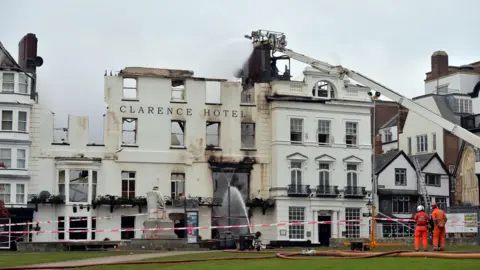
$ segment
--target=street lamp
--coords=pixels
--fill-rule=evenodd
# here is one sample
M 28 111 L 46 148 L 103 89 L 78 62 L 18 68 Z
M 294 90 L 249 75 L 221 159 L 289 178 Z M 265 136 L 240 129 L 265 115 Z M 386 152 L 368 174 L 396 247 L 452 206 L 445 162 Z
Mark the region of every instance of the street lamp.
M 373 112 L 372 135 L 372 166 L 371 170 L 372 184 L 372 199 L 367 204 L 367 206 L 372 213 L 371 226 L 371 235 L 370 248 L 372 249 L 376 248 L 377 244 L 375 239 L 376 223 L 375 217 L 376 213 L 375 201 L 377 192 L 377 181 L 375 173 L 376 164 L 375 159 L 376 132 L 376 100 L 381 96 L 381 92 L 375 91 L 377 92 L 369 92 L 367 93 L 370 97 L 373 103 Z
M 373 204 L 371 200 L 369 200 L 366 205 L 369 210 L 370 211 L 372 210 Z M 372 214 L 371 213 L 371 212 L 368 213 Z

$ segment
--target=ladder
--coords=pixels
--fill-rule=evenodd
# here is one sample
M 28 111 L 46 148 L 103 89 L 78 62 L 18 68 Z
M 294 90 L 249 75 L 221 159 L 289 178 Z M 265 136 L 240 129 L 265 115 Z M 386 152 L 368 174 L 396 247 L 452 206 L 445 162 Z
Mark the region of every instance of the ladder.
M 419 163 L 418 158 L 414 157 L 411 159 L 413 159 L 416 171 L 418 182 L 419 187 L 419 191 L 423 197 L 423 199 L 425 203 L 425 205 L 424 205 L 426 210 L 430 208 L 430 197 L 428 194 L 427 188 L 426 186 L 424 174 L 422 173 L 421 168 Z M 430 211 L 426 211 L 427 213 Z

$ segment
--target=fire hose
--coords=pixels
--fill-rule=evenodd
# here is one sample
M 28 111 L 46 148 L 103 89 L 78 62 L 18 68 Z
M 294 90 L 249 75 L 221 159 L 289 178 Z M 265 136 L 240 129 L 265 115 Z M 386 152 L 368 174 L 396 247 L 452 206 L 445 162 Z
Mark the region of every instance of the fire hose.
M 293 252 L 257 251 L 224 250 L 224 252 L 234 253 L 257 254 L 270 254 L 263 256 L 252 256 L 238 257 L 216 258 L 193 259 L 171 260 L 137 261 L 106 263 L 96 263 L 86 264 L 50 266 L 46 265 L 30 266 L 19 266 L 0 268 L 0 270 L 16 270 L 23 269 L 27 270 L 44 269 L 69 269 L 89 267 L 102 266 L 129 265 L 161 264 L 190 263 L 212 261 L 252 260 L 271 259 L 275 258 L 295 260 L 311 260 L 315 257 L 331 257 L 328 259 L 360 259 L 384 257 L 410 257 L 433 258 L 456 259 L 480 259 L 480 251 L 458 252 L 414 252 L 406 250 L 401 250 L 385 252 L 333 251 L 312 251 L 307 253 L 303 252 Z

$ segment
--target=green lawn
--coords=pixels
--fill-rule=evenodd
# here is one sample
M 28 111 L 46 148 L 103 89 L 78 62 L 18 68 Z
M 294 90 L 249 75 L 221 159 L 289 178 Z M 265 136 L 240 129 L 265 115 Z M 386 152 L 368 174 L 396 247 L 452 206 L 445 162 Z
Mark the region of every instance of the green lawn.
M 10 252 L 0 252 L 0 267 L 38 264 L 62 261 L 77 260 L 95 258 L 109 256 L 128 255 L 131 253 L 122 251 L 118 252 L 111 251 L 95 252 L 91 251 L 87 252 Z M 134 254 L 144 253 L 146 252 L 134 252 Z
M 427 259 L 425 258 L 384 258 L 362 259 L 332 259 L 319 257 L 319 260 L 306 261 L 290 260 L 274 258 L 269 259 L 220 261 L 166 264 L 126 265 L 90 267 L 78 269 L 95 270 L 114 270 L 181 269 L 189 270 L 194 269 L 224 269 L 228 270 L 247 269 L 269 269 L 280 270 L 285 269 L 294 270 L 302 268 L 307 269 L 373 269 L 390 270 L 399 269 L 403 270 L 428 269 L 479 269 L 480 260 Z M 22 253 L 0 252 L 0 267 L 38 264 L 52 262 L 84 259 L 108 256 L 125 255 L 131 254 L 128 252 L 54 252 Z M 153 259 L 149 259 L 146 261 L 219 258 L 235 258 L 244 257 L 251 258 L 261 256 L 273 255 L 273 251 L 270 253 L 256 253 L 252 254 L 217 252 L 164 257 Z M 448 251 L 457 251 L 480 250 L 480 247 L 472 246 L 449 246 Z M 413 249 L 410 247 L 390 247 L 388 248 L 379 248 L 375 251 L 382 251 L 406 249 Z M 299 251 L 300 249 L 280 249 L 274 251 Z M 316 250 L 327 250 L 322 248 L 313 248 Z M 145 252 L 134 252 L 134 254 L 147 253 Z
M 393 270 L 397 269 L 401 270 L 432 269 L 440 270 L 445 269 L 473 269 L 479 269 L 480 260 L 427 259 L 425 258 L 384 258 L 362 259 L 339 259 L 319 258 L 318 260 L 304 261 L 271 258 L 271 259 L 219 261 L 167 264 L 126 265 L 110 266 L 106 266 L 82 268 L 88 270 L 147 270 L 158 269 L 179 270 L 222 269 L 229 270 L 252 269 L 266 270 L 269 269 L 279 270 L 314 269 L 344 269 Z M 214 253 L 195 254 L 186 256 L 174 256 L 159 258 L 157 260 L 203 259 L 207 258 L 246 257 L 250 258 L 260 256 L 269 255 L 267 254 L 242 254 L 234 253 L 216 252 Z

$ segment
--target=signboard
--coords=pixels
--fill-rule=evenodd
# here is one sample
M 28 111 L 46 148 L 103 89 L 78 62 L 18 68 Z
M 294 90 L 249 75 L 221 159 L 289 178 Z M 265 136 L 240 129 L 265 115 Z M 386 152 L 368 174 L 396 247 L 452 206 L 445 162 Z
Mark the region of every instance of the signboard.
M 191 199 L 187 199 L 185 205 L 185 199 L 175 199 L 173 200 L 172 201 L 172 205 L 173 207 L 191 209 L 195 209 L 199 207 L 199 203 L 198 200 Z
M 11 235 L 10 233 L 8 234 L 2 232 L 10 232 L 10 226 L 6 227 L 2 226 L 0 226 L 0 250 L 3 249 L 10 249 L 11 241 Z M 10 224 L 10 219 L 8 218 L 0 218 L 0 225 L 5 224 Z
M 476 213 L 448 213 L 447 216 L 448 222 L 447 220 L 446 229 L 447 233 L 478 233 L 478 228 L 477 224 L 478 222 L 478 218 Z
M 197 243 L 198 241 L 198 230 L 192 230 L 188 229 L 188 227 L 198 227 L 198 212 L 194 211 L 188 211 L 190 212 L 186 212 L 187 218 L 186 227 L 187 227 L 187 237 L 188 243 Z

